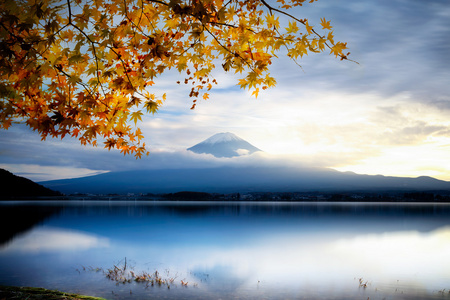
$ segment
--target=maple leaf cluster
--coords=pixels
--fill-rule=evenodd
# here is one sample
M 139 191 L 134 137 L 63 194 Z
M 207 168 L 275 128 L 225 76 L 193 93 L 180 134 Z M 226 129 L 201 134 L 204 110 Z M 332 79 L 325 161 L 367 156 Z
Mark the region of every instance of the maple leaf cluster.
M 266 89 L 276 85 L 276 80 L 270 75 L 269 68 L 276 53 L 283 49 L 296 64 L 298 58 L 311 52 L 322 52 L 326 50 L 342 59 L 347 59 L 346 43 L 335 42 L 330 21 L 321 19 L 321 34 L 305 19 L 299 19 L 289 13 L 289 9 L 316 0 L 277 0 L 275 5 L 262 0 L 64 0 L 3 0 L 0 4 L 0 128 L 8 129 L 13 123 L 23 121 L 31 128 L 39 132 L 42 138 L 71 136 L 79 139 L 82 144 L 96 145 L 100 139 L 108 149 L 116 148 L 125 154 L 134 154 L 137 158 L 147 153 L 141 130 L 136 126 L 145 113 L 156 113 L 167 95 L 154 95 L 151 91 L 156 79 L 166 71 L 173 69 L 184 75 L 184 80 L 178 81 L 190 86 L 191 108 L 195 108 L 197 99 L 209 99 L 208 91 L 218 82 L 210 75 L 218 62 L 225 72 L 243 73 L 244 77 L 237 82 L 240 87 L 251 89 L 257 98 L 260 89 Z M 289 18 L 289 26 L 282 29 L 279 18 Z

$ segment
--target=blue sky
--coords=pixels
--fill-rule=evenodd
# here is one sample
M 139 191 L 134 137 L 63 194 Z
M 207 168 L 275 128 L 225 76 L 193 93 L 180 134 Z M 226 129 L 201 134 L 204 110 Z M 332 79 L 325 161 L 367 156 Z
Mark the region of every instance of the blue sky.
M 351 57 L 360 64 L 340 61 L 327 53 L 308 56 L 300 60 L 303 70 L 282 56 L 272 64 L 272 73 L 277 79 L 277 87 L 260 93 L 257 99 L 251 97 L 250 92 L 239 89 L 236 85 L 238 76 L 217 70 L 215 77 L 220 84 L 210 93 L 210 100 L 200 102 L 195 110 L 190 110 L 191 100 L 187 96 L 189 92 L 183 85 L 176 84 L 182 77 L 176 73 L 166 74 L 156 82 L 153 93 L 167 93 L 167 100 L 157 115 L 146 116 L 141 127 L 151 151 L 150 156 L 137 161 L 132 157 L 125 157 L 117 152 L 81 146 L 77 140 L 65 139 L 50 139 L 42 143 L 38 135 L 21 125 L 0 131 L 0 167 L 34 180 L 42 180 L 80 176 L 97 172 L 127 170 L 136 168 L 199 167 L 230 163 L 285 163 L 332 168 L 366 174 L 376 174 L 415 177 L 423 174 L 450 181 L 450 39 L 450 1 L 390 0 L 365 1 L 349 0 L 321 0 L 294 10 L 297 17 L 309 19 L 309 23 L 318 25 L 322 16 L 331 21 L 337 40 L 348 42 Z M 218 132 L 232 132 L 266 152 L 234 161 L 189 153 L 184 150 Z

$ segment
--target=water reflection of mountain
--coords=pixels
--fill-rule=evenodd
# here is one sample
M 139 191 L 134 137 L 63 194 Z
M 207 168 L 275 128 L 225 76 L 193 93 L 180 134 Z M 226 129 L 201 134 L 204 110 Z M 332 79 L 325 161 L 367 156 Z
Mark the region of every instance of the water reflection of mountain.
M 5 244 L 12 240 L 14 237 L 31 229 L 35 226 L 42 223 L 51 216 L 57 214 L 61 208 L 56 206 L 47 206 L 25 205 L 16 205 L 8 203 L 1 206 L 0 213 L 0 246 Z
M 450 215 L 450 205 L 442 204 L 417 204 L 411 203 L 407 204 L 387 203 L 382 204 L 376 203 L 282 203 L 266 202 L 262 203 L 238 202 L 133 202 L 100 202 L 83 206 L 66 207 L 65 210 L 77 210 L 79 214 L 84 211 L 87 213 L 95 211 L 100 214 L 132 214 L 138 216 L 149 216 L 157 214 L 161 212 L 183 215 L 210 214 L 215 214 L 219 212 L 223 215 L 269 215 L 292 216 L 305 215 L 309 216 L 328 215 L 390 215 L 397 216 L 401 215 L 444 216 Z
M 393 218 L 404 216 L 419 216 L 423 218 L 448 218 L 450 214 L 450 205 L 442 204 L 386 203 L 382 204 L 376 203 L 283 203 L 265 202 L 261 203 L 239 202 L 121 202 L 87 202 L 66 202 L 60 206 L 31 206 L 12 208 L 9 209 L 18 211 L 8 213 L 18 215 L 29 214 L 29 220 L 35 217 L 38 222 L 55 213 L 83 216 L 95 215 L 102 216 L 126 216 L 138 218 L 151 217 L 161 215 L 172 215 L 181 217 L 214 215 L 229 216 L 245 216 L 257 218 L 263 217 L 300 218 L 334 217 L 339 218 L 377 217 L 381 216 Z
M 263 220 L 289 220 L 297 222 L 323 220 L 330 220 L 334 222 L 346 222 L 357 219 L 366 219 L 368 223 L 372 219 L 378 222 L 381 218 L 388 221 L 397 222 L 401 221 L 403 217 L 414 218 L 426 221 L 427 225 L 423 230 L 432 230 L 447 222 L 450 212 L 450 205 L 442 204 L 403 204 L 388 203 L 384 204 L 356 203 L 287 203 L 209 202 L 103 202 L 76 201 L 72 202 L 54 202 L 50 205 L 45 205 L 40 202 L 19 205 L 9 204 L 2 204 L 0 211 L 0 225 L 2 229 L 0 236 L 0 245 L 7 243 L 17 236 L 31 229 L 38 224 L 43 224 L 48 219 L 58 214 L 63 218 L 67 216 L 77 216 L 81 224 L 85 218 L 97 217 L 100 223 L 103 216 L 108 219 L 113 218 L 126 219 L 135 221 L 156 218 L 160 216 L 173 216 L 177 218 L 211 217 L 220 216 L 231 222 L 236 219 L 245 220 L 253 220 L 257 222 Z

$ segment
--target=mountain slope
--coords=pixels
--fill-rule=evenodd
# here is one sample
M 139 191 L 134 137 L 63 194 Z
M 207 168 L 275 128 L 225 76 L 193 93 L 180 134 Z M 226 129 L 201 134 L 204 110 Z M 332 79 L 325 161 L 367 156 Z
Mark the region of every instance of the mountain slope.
M 228 133 L 219 133 L 214 135 L 200 143 L 197 144 L 192 147 L 188 148 L 187 150 L 200 154 L 204 153 L 211 154 L 216 157 L 231 157 L 249 154 L 251 154 L 257 151 L 261 151 L 261 150 L 242 139 L 232 133 L 226 132 Z
M 45 196 L 56 196 L 60 194 L 28 179 L 23 177 L 17 176 L 4 169 L 0 169 L 0 199 L 7 199 L 13 197 L 22 197 Z
M 242 164 L 230 164 L 219 167 L 215 167 L 167 169 L 155 169 L 105 173 L 88 177 L 42 182 L 45 186 L 55 189 L 67 194 L 80 193 L 106 194 L 149 193 L 171 193 L 186 191 L 217 193 L 276 192 L 345 192 L 409 191 L 417 191 L 450 190 L 450 182 L 442 181 L 429 177 L 412 178 L 360 175 L 348 172 L 339 172 L 335 170 L 322 168 L 289 167 L 284 164 L 275 164 L 262 158 L 257 163 L 253 162 L 251 166 Z M 233 157 L 253 153 L 260 150 L 244 140 L 231 133 L 219 133 L 192 147 L 187 149 L 196 153 L 207 153 L 219 157 Z M 268 162 L 272 165 L 267 167 Z
M 44 182 L 41 184 L 65 193 L 87 193 L 102 194 L 115 193 L 119 194 L 134 193 L 170 193 L 184 191 L 215 192 L 219 193 L 252 192 L 308 192 L 317 191 L 326 192 L 363 191 L 371 192 L 382 191 L 417 191 L 450 190 L 450 182 L 443 181 L 428 177 L 413 178 L 361 175 L 350 173 L 344 173 L 329 169 L 308 168 L 270 167 L 218 167 L 220 168 L 194 169 L 147 170 L 108 173 L 87 177 Z

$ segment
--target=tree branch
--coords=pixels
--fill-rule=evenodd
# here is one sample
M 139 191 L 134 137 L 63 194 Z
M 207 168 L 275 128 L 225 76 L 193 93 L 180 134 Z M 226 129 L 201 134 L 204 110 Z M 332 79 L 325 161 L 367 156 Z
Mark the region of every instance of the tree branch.
M 303 20 L 299 19 L 296 17 L 284 11 L 278 9 L 271 6 L 264 0 L 260 0 L 263 5 L 267 7 L 270 11 L 270 12 L 274 11 L 286 16 L 296 21 L 302 23 L 300 24 L 306 25 L 306 22 Z M 359 64 L 358 62 L 348 59 L 349 58 L 345 55 L 342 54 L 338 56 L 340 56 L 341 60 L 348 60 L 355 63 Z M 314 33 L 314 34 L 320 38 L 322 38 L 322 36 L 317 32 L 313 29 L 310 30 Z M 332 48 L 329 44 L 325 42 L 324 44 L 331 50 Z
M 257 73 L 256 71 L 251 64 L 244 59 L 240 54 L 236 52 L 232 52 L 228 47 L 224 46 L 210 30 L 204 25 L 203 26 L 203 27 L 216 41 L 223 49 L 227 51 L 231 54 L 236 56 L 237 55 L 244 63 L 248 65 L 248 66 L 253 72 Z
M 100 84 L 100 87 L 104 96 L 106 95 L 106 94 L 99 76 L 99 68 L 98 57 L 96 52 L 96 48 L 94 43 L 88 35 L 76 25 L 72 23 L 71 12 L 70 0 L 67 0 L 69 12 L 69 24 L 79 31 L 81 34 L 85 36 L 85 37 L 90 43 L 91 44 L 93 53 L 94 59 L 96 63 L 96 75 L 98 83 L 99 86 Z

